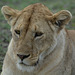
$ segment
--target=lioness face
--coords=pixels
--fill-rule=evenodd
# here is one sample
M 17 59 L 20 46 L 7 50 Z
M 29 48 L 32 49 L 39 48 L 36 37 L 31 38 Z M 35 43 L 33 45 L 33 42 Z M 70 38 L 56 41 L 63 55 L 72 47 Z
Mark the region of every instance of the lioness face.
M 15 10 L 7 6 L 5 6 L 2 8 L 2 12 L 8 22 L 11 26 L 11 29 L 13 41 L 13 57 L 16 62 L 17 65 L 19 69 L 24 70 L 30 71 L 32 70 L 39 65 L 39 63 L 43 61 L 46 56 L 51 53 L 57 44 L 57 38 L 60 33 L 60 30 L 61 32 L 63 28 L 65 24 L 66 24 L 70 21 L 71 15 L 69 12 L 69 11 L 64 10 L 59 12 L 55 14 L 51 13 L 48 9 L 48 8 L 41 4 L 35 4 L 31 5 L 20 11 L 16 10 Z

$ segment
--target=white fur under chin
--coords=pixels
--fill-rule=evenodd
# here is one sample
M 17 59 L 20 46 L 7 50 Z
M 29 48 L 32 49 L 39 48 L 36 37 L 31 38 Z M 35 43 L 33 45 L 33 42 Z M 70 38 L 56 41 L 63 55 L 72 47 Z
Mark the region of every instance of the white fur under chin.
M 25 71 L 30 72 L 34 71 L 35 67 L 36 66 L 27 66 L 21 65 L 17 63 L 17 65 L 18 69 L 24 72 Z

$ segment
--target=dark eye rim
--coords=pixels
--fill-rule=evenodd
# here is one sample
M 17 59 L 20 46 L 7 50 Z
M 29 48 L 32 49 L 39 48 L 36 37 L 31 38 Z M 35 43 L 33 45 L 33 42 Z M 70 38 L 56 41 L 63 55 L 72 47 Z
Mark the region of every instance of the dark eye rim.
M 15 30 L 15 33 L 19 35 L 20 35 L 20 30 Z
M 34 37 L 37 38 L 35 37 L 39 37 L 43 35 L 43 33 L 41 32 L 36 32 Z

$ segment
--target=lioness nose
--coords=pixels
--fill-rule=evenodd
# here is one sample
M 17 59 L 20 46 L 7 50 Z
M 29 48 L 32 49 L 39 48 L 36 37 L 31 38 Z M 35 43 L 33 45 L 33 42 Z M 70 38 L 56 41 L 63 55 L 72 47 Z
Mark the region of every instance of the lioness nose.
M 23 62 L 24 59 L 29 57 L 30 55 L 31 54 L 26 55 L 22 55 L 18 54 L 17 55 Z

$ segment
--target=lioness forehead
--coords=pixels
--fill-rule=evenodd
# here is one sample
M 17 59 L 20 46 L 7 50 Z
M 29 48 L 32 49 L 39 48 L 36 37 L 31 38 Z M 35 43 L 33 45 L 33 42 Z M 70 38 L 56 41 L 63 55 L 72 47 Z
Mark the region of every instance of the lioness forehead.
M 44 20 L 46 15 L 50 15 L 49 16 L 53 15 L 51 11 L 50 13 L 50 10 L 45 6 L 43 4 L 37 3 L 38 4 L 29 5 L 29 6 L 25 8 L 21 11 L 20 12 L 18 16 L 18 20 L 17 18 L 16 23 L 18 26 L 18 28 L 22 26 L 25 26 L 23 27 L 22 28 L 26 27 L 24 28 L 27 28 L 29 27 L 29 25 L 34 24 L 37 22 L 41 22 L 39 21 L 43 22 L 41 21 Z M 22 23 L 22 24 L 21 25 L 21 23 Z
M 37 17 L 39 12 L 40 13 L 45 16 L 45 15 L 49 15 L 50 16 L 54 14 L 44 5 L 40 3 L 35 3 L 37 4 L 33 4 L 28 6 L 22 10 L 22 12 L 26 12 L 31 14 L 31 17 L 34 13 L 38 14 L 36 15 Z M 40 16 L 41 16 L 41 15 L 40 14 Z

